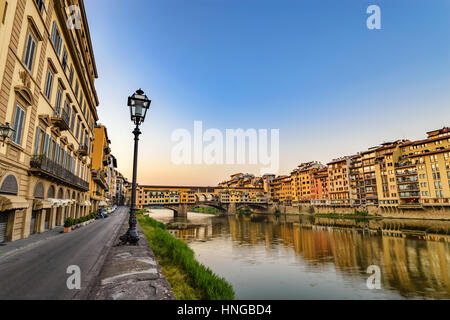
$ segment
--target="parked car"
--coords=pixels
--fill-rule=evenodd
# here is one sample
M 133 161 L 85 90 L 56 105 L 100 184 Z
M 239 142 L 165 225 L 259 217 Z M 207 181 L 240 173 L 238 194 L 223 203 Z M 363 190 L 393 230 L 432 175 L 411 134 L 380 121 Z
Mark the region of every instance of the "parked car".
M 103 208 L 99 209 L 97 216 L 100 218 L 107 218 L 108 216 L 108 214 L 106 208 Z

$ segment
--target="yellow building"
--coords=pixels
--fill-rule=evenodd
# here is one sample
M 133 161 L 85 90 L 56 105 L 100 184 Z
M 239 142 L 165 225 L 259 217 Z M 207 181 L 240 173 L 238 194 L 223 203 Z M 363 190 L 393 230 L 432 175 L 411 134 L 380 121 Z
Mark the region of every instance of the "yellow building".
M 93 210 L 98 210 L 99 207 L 105 207 L 111 204 L 108 196 L 110 192 L 110 179 L 109 175 L 110 169 L 109 167 L 112 161 L 110 145 L 110 140 L 109 140 L 106 127 L 102 125 L 96 125 L 94 129 L 95 137 L 93 145 L 91 178 L 90 187 L 90 194 Z
M 291 205 L 293 200 L 292 183 L 292 176 L 282 176 L 274 179 L 271 184 L 271 197 L 274 202 L 276 202 L 287 205 Z
M 329 195 L 329 201 L 330 205 L 335 206 L 351 206 L 350 187 L 350 169 L 351 157 L 344 157 L 331 161 L 333 162 L 328 163 L 328 173 Z
M 89 171 L 93 137 L 94 124 L 98 119 L 96 108 L 99 104 L 94 84 L 97 72 L 83 1 L 69 1 L 78 4 L 81 12 L 79 29 L 67 27 L 68 18 L 63 1 L 0 0 L 0 125 L 8 123 L 16 130 L 4 145 L 0 145 L 0 242 L 27 238 L 30 234 L 43 232 L 63 224 L 65 218 L 83 216 L 90 213 L 89 190 Z

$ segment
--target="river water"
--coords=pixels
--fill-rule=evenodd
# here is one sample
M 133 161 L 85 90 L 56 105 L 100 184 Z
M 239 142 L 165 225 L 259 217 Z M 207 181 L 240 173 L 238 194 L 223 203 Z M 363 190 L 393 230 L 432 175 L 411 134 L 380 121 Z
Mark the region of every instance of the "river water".
M 172 234 L 187 242 L 195 253 L 198 261 L 229 281 L 235 290 L 237 299 L 273 299 L 277 300 L 312 299 L 450 299 L 450 235 L 450 222 L 390 220 L 376 221 L 336 220 L 303 216 L 262 217 L 258 219 L 234 216 L 220 217 L 189 212 L 188 222 L 197 225 L 191 228 L 182 230 L 169 230 Z M 369 289 L 367 283 L 370 276 L 367 272 L 368 266 L 377 266 L 380 271 L 381 289 Z M 150 216 L 165 223 L 174 222 L 172 211 L 152 209 Z

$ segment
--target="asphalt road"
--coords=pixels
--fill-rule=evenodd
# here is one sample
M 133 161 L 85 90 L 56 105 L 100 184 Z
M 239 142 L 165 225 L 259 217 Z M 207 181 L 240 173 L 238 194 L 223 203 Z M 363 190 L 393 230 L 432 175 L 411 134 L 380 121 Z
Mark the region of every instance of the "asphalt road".
M 106 219 L 98 220 L 94 223 L 66 234 L 61 234 L 47 240 L 40 241 L 30 246 L 16 251 L 0 258 L 0 300 L 62 300 L 81 299 L 85 298 L 99 273 L 106 255 L 110 247 L 115 244 L 114 236 L 127 217 L 128 208 L 122 207 L 117 209 L 113 215 Z M 81 271 L 81 290 L 69 290 L 67 286 L 67 279 L 72 275 L 67 273 L 67 268 L 73 265 L 78 266 Z

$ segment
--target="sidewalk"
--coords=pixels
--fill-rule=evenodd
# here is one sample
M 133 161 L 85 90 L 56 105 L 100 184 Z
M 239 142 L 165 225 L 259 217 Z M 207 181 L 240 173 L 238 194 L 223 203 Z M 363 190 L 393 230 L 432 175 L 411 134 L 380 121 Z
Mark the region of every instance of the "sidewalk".
M 8 242 L 4 244 L 0 245 L 0 259 L 1 259 L 19 250 L 36 245 L 44 241 L 60 236 L 64 234 L 64 227 L 56 227 L 55 229 L 44 232 L 45 233 L 31 235 L 30 237 L 12 242 Z
M 175 297 L 155 257 L 141 228 L 138 223 L 137 228 L 140 237 L 139 246 L 115 246 L 111 248 L 105 261 L 103 267 L 94 287 L 89 295 L 88 300 L 175 300 Z M 118 235 L 116 237 L 116 243 L 119 243 L 119 236 L 125 233 L 128 228 L 128 219 L 123 224 Z
M 25 239 L 21 239 L 13 242 L 8 242 L 0 245 L 0 259 L 5 257 L 19 250 L 33 246 L 41 243 L 41 242 L 49 240 L 59 236 L 64 236 L 64 228 L 59 226 L 52 230 L 50 230 L 40 234 L 35 234 Z M 110 215 L 110 216 L 117 214 L 117 211 Z

